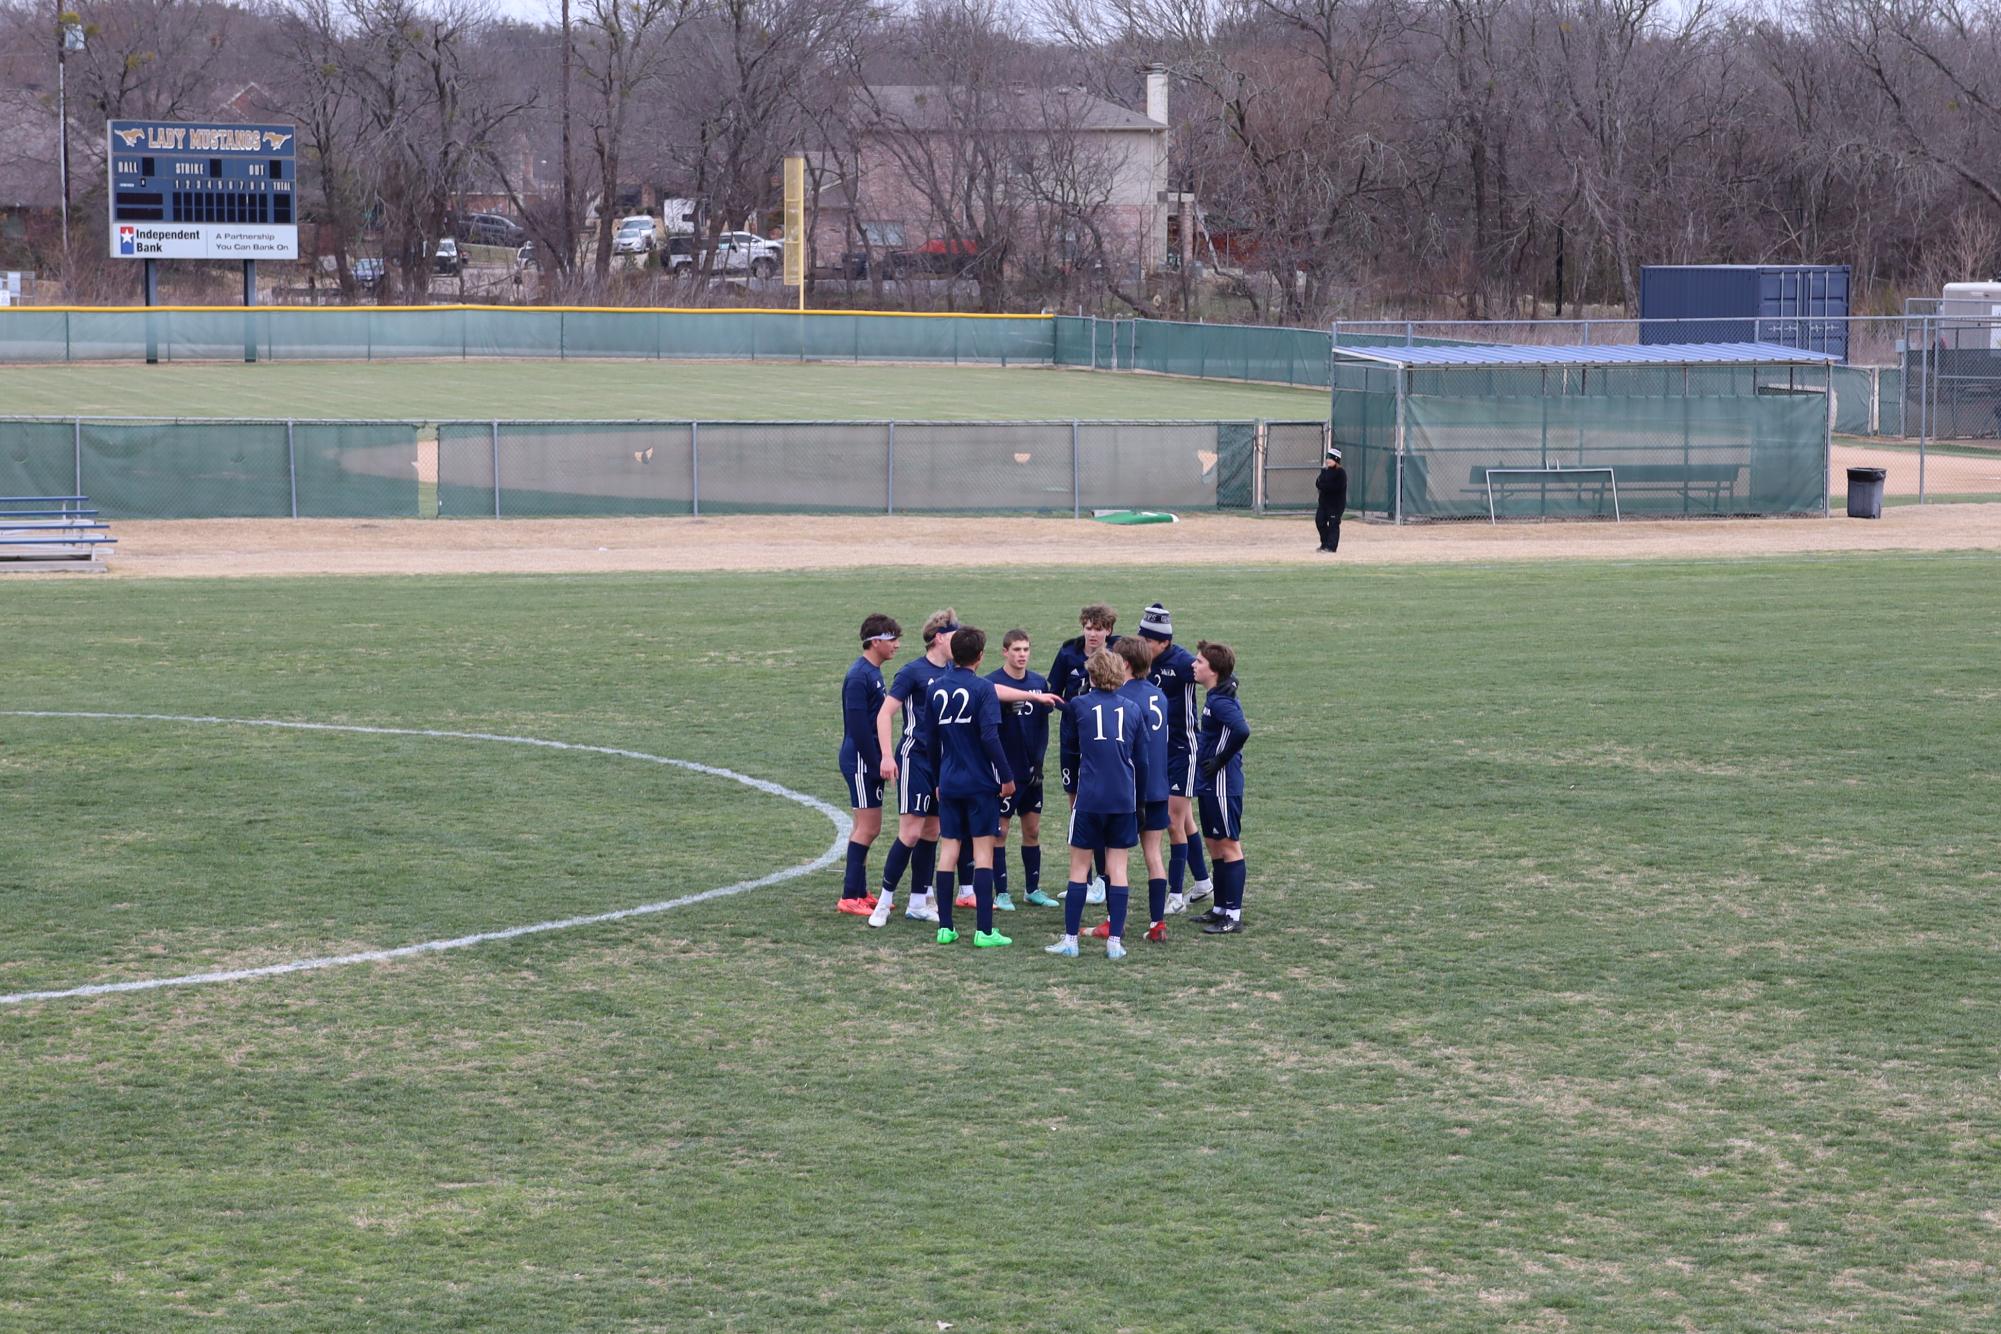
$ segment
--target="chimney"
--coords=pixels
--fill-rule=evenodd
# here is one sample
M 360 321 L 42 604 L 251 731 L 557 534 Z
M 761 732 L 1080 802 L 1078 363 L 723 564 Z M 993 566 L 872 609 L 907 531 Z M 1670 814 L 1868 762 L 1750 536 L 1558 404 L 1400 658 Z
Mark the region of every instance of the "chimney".
M 1156 62 L 1145 66 L 1146 114 L 1148 119 L 1163 126 L 1168 123 L 1168 73 L 1165 64 Z

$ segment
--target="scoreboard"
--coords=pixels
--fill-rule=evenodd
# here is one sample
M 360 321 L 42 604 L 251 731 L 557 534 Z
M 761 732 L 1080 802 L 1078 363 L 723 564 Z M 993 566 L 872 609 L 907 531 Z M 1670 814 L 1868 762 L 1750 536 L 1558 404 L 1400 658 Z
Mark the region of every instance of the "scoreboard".
M 114 120 L 107 123 L 111 257 L 141 259 L 297 259 L 295 126 Z

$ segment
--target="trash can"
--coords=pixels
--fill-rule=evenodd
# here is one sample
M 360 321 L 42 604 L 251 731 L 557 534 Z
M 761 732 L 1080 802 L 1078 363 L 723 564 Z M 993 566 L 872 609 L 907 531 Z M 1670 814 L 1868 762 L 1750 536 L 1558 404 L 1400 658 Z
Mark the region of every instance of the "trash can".
M 1851 467 L 1847 470 L 1847 516 L 1857 518 L 1880 519 L 1884 493 L 1886 470 L 1881 468 Z

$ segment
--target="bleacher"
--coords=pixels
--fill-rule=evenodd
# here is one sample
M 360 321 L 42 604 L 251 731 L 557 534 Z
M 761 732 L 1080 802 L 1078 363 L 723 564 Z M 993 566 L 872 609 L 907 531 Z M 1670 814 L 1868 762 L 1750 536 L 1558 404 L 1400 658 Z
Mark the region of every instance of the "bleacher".
M 104 557 L 116 542 L 86 496 L 0 496 L 0 573 L 25 570 L 104 570 Z

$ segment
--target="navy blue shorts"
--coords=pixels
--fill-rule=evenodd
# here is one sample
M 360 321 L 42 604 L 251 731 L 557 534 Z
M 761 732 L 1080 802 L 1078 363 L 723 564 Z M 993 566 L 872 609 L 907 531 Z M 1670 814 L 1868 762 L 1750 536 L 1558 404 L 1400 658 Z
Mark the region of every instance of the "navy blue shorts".
M 1001 798 L 999 804 L 999 816 L 1003 819 L 1010 819 L 1020 815 L 1032 813 L 1039 814 L 1043 808 L 1043 786 L 1039 781 L 1031 784 L 1017 784 L 1015 795 Z
M 994 838 L 997 832 L 999 800 L 997 792 L 975 796 L 941 796 L 938 800 L 938 814 L 940 822 L 940 838 L 968 842 L 975 838 Z
M 1163 831 L 1168 829 L 1170 824 L 1169 803 L 1165 798 L 1161 800 L 1145 803 L 1141 814 L 1140 827 L 1142 831 Z
M 1170 747 L 1168 758 L 1169 789 L 1171 796 L 1188 797 L 1194 793 L 1197 779 L 1197 762 L 1194 750 L 1180 750 Z
M 1095 851 L 1102 848 L 1132 848 L 1138 841 L 1138 821 L 1136 813 L 1094 813 L 1072 810 L 1068 841 L 1070 847 Z
M 1221 840 L 1238 840 L 1241 836 L 1242 794 L 1222 796 L 1214 793 L 1204 793 L 1197 797 L 1198 815 L 1201 831 L 1205 838 Z
M 898 810 L 900 815 L 913 815 L 928 816 L 936 813 L 936 779 L 929 769 L 928 762 L 914 756 L 901 760 L 898 777 Z
M 884 780 L 880 776 L 879 767 L 871 772 L 865 757 L 857 756 L 843 775 L 844 782 L 848 790 L 851 809 L 863 810 L 880 808 L 883 803 Z

